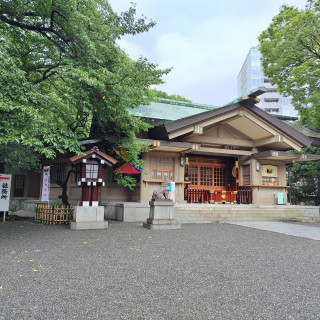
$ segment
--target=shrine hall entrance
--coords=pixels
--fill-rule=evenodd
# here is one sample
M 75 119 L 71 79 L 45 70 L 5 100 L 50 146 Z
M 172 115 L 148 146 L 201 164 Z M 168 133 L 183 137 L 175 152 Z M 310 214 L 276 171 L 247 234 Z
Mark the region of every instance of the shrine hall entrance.
M 238 171 L 236 158 L 222 157 L 216 157 L 193 155 L 189 155 L 185 168 L 185 181 L 189 182 L 186 186 L 185 197 L 188 202 L 199 203 L 206 203 L 227 202 L 234 203 L 236 202 L 237 180 Z

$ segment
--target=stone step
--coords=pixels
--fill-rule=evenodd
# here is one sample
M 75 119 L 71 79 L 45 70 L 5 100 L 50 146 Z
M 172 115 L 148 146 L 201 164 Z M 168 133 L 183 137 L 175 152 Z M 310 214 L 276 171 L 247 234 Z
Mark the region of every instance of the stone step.
M 319 208 L 317 207 L 286 206 L 268 205 L 236 206 L 226 205 L 196 205 L 194 204 L 190 206 L 187 205 L 183 206 L 179 205 L 174 207 L 175 211 L 174 216 L 180 223 L 205 223 L 231 221 L 278 221 L 291 220 L 307 222 L 308 221 L 319 221 Z

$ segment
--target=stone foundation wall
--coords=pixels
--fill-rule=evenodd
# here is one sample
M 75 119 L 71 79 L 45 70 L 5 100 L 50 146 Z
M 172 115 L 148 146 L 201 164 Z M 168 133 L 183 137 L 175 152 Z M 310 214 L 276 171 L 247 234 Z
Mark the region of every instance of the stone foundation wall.
M 315 206 L 281 205 L 265 205 L 261 204 L 241 205 L 217 204 L 219 205 L 203 204 L 175 203 L 174 210 L 174 217 L 180 223 L 205 223 L 231 221 L 278 221 L 311 222 L 320 222 L 320 208 Z M 107 220 L 116 220 L 126 222 L 145 222 L 149 217 L 149 212 L 150 208 L 148 202 L 125 202 L 121 203 L 113 202 L 103 203 L 104 209 L 104 218 Z M 34 209 L 37 203 L 41 203 L 37 200 L 26 200 L 21 202 L 21 208 L 30 214 L 30 218 L 34 216 Z M 77 204 L 72 202 L 69 204 Z
M 319 222 L 319 207 L 311 206 L 278 205 L 218 205 L 200 205 L 192 204 L 186 205 L 176 204 L 175 209 L 175 218 L 181 223 L 205 223 L 231 221 L 278 221 L 311 222 Z

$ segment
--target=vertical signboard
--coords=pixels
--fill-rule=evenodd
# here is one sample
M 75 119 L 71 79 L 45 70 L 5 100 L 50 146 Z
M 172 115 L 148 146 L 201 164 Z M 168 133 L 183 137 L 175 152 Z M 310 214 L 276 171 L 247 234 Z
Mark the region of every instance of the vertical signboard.
M 168 194 L 169 199 L 173 200 L 174 203 L 175 201 L 175 182 L 170 182 L 169 196 Z
M 1 174 L 0 175 L 0 211 L 5 211 L 3 212 L 9 211 L 10 190 L 11 188 L 11 175 Z
M 50 183 L 50 166 L 45 166 L 44 168 L 43 166 L 43 171 L 42 188 L 42 192 L 41 201 L 49 201 Z

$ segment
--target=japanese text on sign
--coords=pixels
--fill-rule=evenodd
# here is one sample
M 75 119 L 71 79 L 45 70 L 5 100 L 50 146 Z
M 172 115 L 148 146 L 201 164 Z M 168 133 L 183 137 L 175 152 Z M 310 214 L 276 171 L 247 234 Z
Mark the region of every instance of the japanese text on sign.
M 0 174 L 0 211 L 8 211 L 9 209 L 10 192 L 11 186 L 11 175 Z

